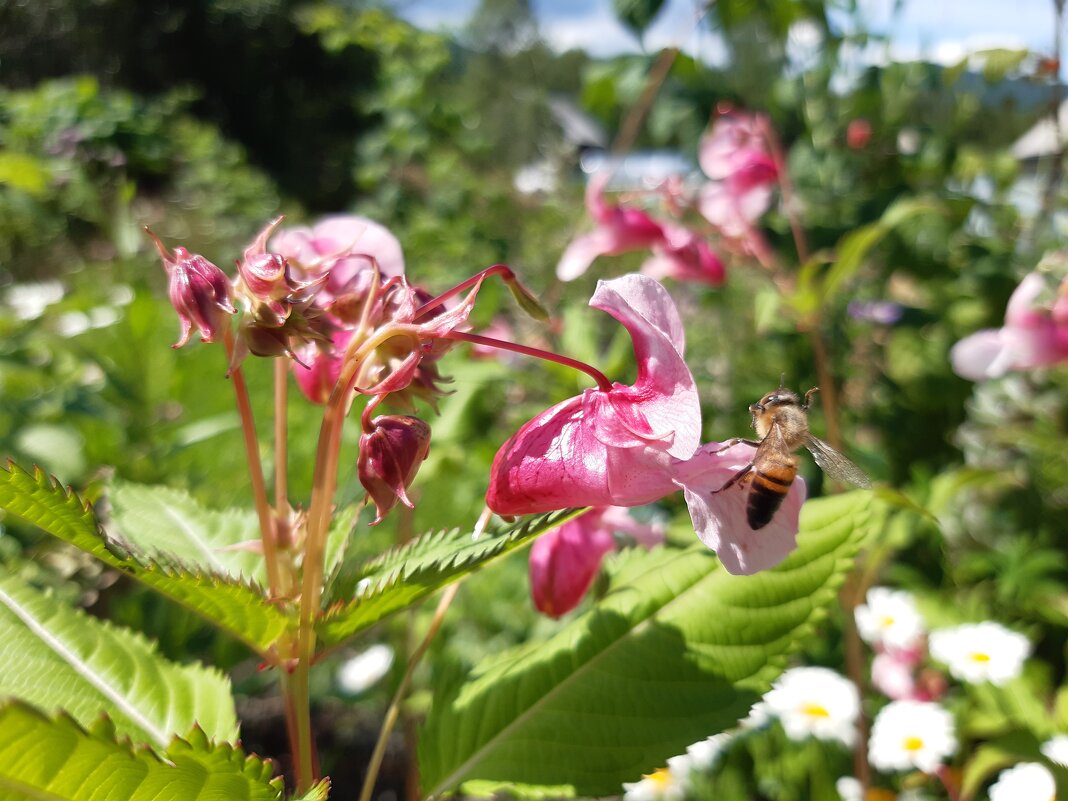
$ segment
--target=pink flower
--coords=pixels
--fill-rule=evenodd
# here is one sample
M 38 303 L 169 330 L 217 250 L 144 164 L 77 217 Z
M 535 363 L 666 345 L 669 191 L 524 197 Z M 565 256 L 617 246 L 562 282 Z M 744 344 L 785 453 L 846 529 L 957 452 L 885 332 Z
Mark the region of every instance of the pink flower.
M 298 387 L 308 400 L 319 405 L 325 405 L 339 378 L 342 367 L 342 354 L 353 336 L 353 332 L 348 330 L 337 330 L 332 333 L 329 346 L 324 346 L 319 343 L 311 343 L 297 354 L 302 363 L 293 361 L 292 370 Z
M 643 265 L 641 270 L 643 274 L 659 279 L 665 277 L 680 281 L 696 282 L 719 286 L 725 281 L 725 269 L 722 261 L 702 237 L 690 229 L 679 225 L 665 225 L 664 229 L 665 233 L 664 240 L 652 246 L 652 255 Z
M 384 415 L 371 420 L 367 430 L 361 435 L 357 471 L 359 480 L 376 506 L 376 518 L 371 525 L 379 523 L 398 500 L 410 508 L 415 508 L 406 492 L 429 451 L 431 432 L 429 425 L 419 418 L 412 416 Z
M 607 204 L 603 192 L 611 173 L 606 170 L 590 179 L 586 192 L 586 203 L 588 212 L 598 225 L 594 230 L 573 240 L 563 254 L 557 268 L 557 276 L 560 280 L 569 281 L 582 276 L 597 257 L 648 249 L 665 240 L 664 228 L 643 210 Z
M 740 481 L 722 493 L 717 491 L 739 470 L 748 465 L 755 451 L 754 447 L 741 442 L 720 453 L 721 444 L 712 442 L 702 446 L 692 458 L 675 467 L 676 484 L 683 490 L 695 531 L 702 542 L 715 552 L 729 573 L 747 575 L 776 566 L 796 548 L 800 509 L 806 495 L 805 481 L 799 477 L 794 480 L 781 506 L 769 523 L 755 532 L 749 527 L 746 510 L 748 485 Z
M 559 617 L 575 608 L 589 590 L 606 554 L 616 548 L 614 532 L 620 531 L 630 535 L 640 544 L 648 548 L 664 540 L 661 526 L 643 524 L 635 520 L 623 507 L 607 507 L 594 509 L 539 537 L 532 547 L 529 565 L 532 596 L 539 611 L 552 617 Z
M 1064 280 L 1054 296 L 1044 272 L 1036 271 L 1025 276 L 1009 300 L 1003 328 L 980 331 L 960 341 L 952 348 L 950 356 L 954 371 L 966 379 L 975 380 L 999 377 L 1010 371 L 1027 370 L 1055 364 L 1068 359 L 1068 279 Z
M 228 316 L 237 313 L 231 301 L 230 284 L 225 274 L 215 265 L 200 255 L 191 253 L 183 247 L 176 247 L 172 255 L 158 238 L 146 227 L 146 231 L 156 245 L 168 277 L 168 291 L 170 302 L 180 318 L 180 339 L 171 347 L 178 348 L 187 343 L 194 328 L 200 333 L 202 342 L 208 343 L 213 342 Z
M 698 200 L 698 207 L 702 215 L 728 237 L 739 238 L 746 236 L 753 224 L 770 206 L 773 189 L 778 179 L 778 169 L 767 148 L 762 128 L 765 123 L 760 116 L 735 112 L 721 115 L 702 139 L 698 157 L 701 168 L 711 181 L 701 189 Z
M 599 283 L 590 305 L 608 312 L 625 326 L 632 336 L 639 374 L 633 387 L 614 383 L 610 389 L 587 389 L 583 394 L 557 404 L 525 424 L 497 453 L 492 468 L 486 504 L 500 515 L 522 515 L 572 507 L 646 504 L 683 489 L 697 536 L 718 554 L 728 572 L 748 574 L 774 566 L 795 548 L 799 510 L 805 494 L 804 481 L 797 479 L 772 521 L 757 533 L 749 528 L 745 510 L 748 487 L 742 481 L 722 493 L 718 491 L 754 455 L 752 446 L 741 444 L 721 452 L 717 442 L 700 447 L 700 412 L 694 380 L 683 359 L 684 335 L 678 313 L 664 288 L 647 276 L 631 275 Z
M 915 663 L 899 658 L 897 652 L 888 651 L 876 654 L 872 662 L 871 673 L 872 686 L 877 690 L 892 700 L 918 700 L 916 681 L 914 673 Z
M 683 358 L 684 334 L 678 313 L 664 288 L 651 279 L 641 275 L 630 275 L 599 283 L 589 305 L 609 313 L 627 328 L 633 338 L 638 374 L 634 385 L 613 384 L 610 390 L 592 389 L 555 405 L 528 422 L 498 451 L 493 464 L 486 502 L 497 514 L 514 515 L 585 506 L 633 506 L 648 503 L 674 491 L 672 462 L 690 457 L 699 445 L 701 424 L 699 401 L 694 380 Z

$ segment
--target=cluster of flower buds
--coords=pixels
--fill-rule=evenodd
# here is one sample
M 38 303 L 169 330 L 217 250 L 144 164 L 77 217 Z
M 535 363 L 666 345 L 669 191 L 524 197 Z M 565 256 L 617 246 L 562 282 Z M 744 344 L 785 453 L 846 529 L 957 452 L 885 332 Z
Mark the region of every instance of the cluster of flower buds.
M 185 344 L 194 328 L 210 343 L 224 333 L 232 372 L 250 355 L 289 358 L 298 388 L 314 403 L 339 407 L 344 415 L 357 394 L 370 397 L 364 413 L 358 476 L 377 508 L 377 522 L 399 501 L 411 507 L 408 489 L 429 449 L 430 427 L 415 416 L 383 415 L 372 420 L 367 416 L 385 399 L 414 411 L 413 399 L 420 398 L 432 404 L 443 392 L 437 362 L 463 335 L 482 281 L 489 275 L 500 275 L 525 311 L 541 318 L 546 316 L 536 299 L 520 284 L 510 269 L 497 264 L 437 297 L 406 281 L 401 245 L 389 231 L 370 220 L 354 216 L 334 216 L 311 227 L 280 229 L 281 216 L 265 227 L 243 253 L 232 281 L 215 264 L 178 246 L 172 255 L 152 232 L 170 281 L 170 298 L 181 323 L 181 336 L 175 347 Z M 237 314 L 236 337 L 229 327 L 229 316 Z

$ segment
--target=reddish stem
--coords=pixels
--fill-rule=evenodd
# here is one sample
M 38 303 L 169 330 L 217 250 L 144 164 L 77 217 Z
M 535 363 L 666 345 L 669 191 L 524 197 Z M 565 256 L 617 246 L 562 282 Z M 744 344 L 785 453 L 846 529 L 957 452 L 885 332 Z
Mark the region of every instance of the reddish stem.
M 479 335 L 451 331 L 440 338 L 468 342 L 485 346 L 519 353 L 564 365 L 580 371 L 592 377 L 598 385 L 599 389 L 606 392 L 612 389 L 612 382 L 602 373 L 592 366 L 580 361 L 544 350 Z
M 486 278 L 495 275 L 503 275 L 506 282 L 516 280 L 514 271 L 506 265 L 496 264 L 484 270 L 428 301 L 416 310 L 413 320 L 417 321 L 430 311 L 446 302 L 449 298 L 453 297 L 476 285 Z

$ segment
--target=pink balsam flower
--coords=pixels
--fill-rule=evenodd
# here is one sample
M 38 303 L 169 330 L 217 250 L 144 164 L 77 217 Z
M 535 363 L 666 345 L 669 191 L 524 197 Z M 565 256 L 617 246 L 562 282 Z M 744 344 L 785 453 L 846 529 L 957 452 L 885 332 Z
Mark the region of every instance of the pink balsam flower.
M 614 533 L 618 531 L 626 534 L 645 547 L 651 547 L 664 539 L 662 526 L 641 523 L 632 517 L 627 509 L 620 507 L 607 507 L 593 509 L 538 538 L 532 547 L 529 564 L 531 590 L 536 609 L 552 617 L 559 617 L 575 608 L 587 593 L 597 574 L 605 555 L 616 548 Z
M 655 281 L 643 275 L 630 275 L 599 283 L 590 305 L 608 312 L 625 326 L 632 336 L 639 373 L 634 384 L 592 389 L 555 405 L 528 422 L 497 452 L 492 468 L 486 504 L 500 515 L 521 515 L 582 506 L 635 506 L 649 503 L 683 489 L 698 538 L 718 553 L 725 568 L 732 573 L 752 573 L 778 564 L 795 546 L 799 510 L 804 497 L 804 481 L 797 479 L 772 521 L 757 533 L 749 528 L 745 511 L 747 486 L 740 482 L 725 492 L 717 491 L 752 458 L 753 447 L 741 444 L 721 452 L 719 443 L 700 446 L 701 415 L 694 380 L 683 358 L 684 334 L 677 310 L 666 291 Z
M 725 235 L 732 238 L 744 238 L 755 222 L 770 206 L 774 187 L 778 180 L 778 169 L 768 149 L 762 127 L 765 123 L 761 116 L 737 112 L 729 112 L 718 117 L 709 131 L 702 139 L 699 150 L 699 164 L 710 182 L 701 189 L 698 200 L 698 207 L 702 215 Z
M 954 371 L 964 378 L 975 381 L 1002 376 L 1008 372 L 1035 369 L 1068 360 L 1068 277 L 1055 290 L 1047 272 L 1036 271 L 1025 276 L 1010 298 L 1006 309 L 1005 324 L 1002 328 L 982 330 L 960 341 L 952 348 L 950 356 Z

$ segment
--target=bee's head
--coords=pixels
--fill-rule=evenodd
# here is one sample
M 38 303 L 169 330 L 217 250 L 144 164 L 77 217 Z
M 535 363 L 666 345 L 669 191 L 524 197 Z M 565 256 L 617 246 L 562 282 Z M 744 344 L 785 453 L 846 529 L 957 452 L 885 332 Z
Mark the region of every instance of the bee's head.
M 780 388 L 763 396 L 759 402 L 750 405 L 749 409 L 751 413 L 755 415 L 778 407 L 793 406 L 799 406 L 801 403 L 800 397 L 788 389 Z

